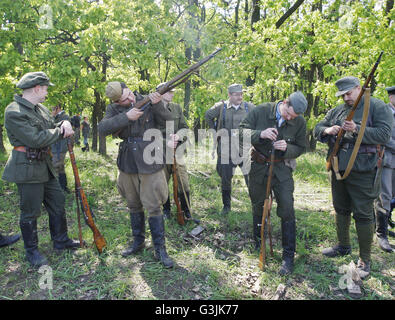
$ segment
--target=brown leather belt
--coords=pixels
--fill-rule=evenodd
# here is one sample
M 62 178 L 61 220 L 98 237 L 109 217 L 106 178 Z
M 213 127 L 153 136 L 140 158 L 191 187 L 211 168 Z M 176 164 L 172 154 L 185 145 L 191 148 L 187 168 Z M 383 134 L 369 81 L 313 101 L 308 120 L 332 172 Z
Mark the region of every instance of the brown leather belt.
M 251 155 L 251 159 L 256 162 L 264 164 L 267 163 L 271 163 L 270 158 L 265 157 L 264 155 L 259 152 L 254 148 L 252 148 Z M 284 160 L 280 158 L 281 159 L 276 159 L 272 162 L 280 162 Z
M 24 146 L 14 146 L 14 150 L 22 152 L 25 152 L 26 154 L 26 147 Z

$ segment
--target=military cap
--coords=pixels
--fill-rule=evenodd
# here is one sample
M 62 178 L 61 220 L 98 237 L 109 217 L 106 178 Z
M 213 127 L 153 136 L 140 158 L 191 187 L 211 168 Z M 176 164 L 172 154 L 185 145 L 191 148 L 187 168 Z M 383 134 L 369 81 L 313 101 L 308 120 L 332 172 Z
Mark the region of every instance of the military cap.
M 388 95 L 395 95 L 395 86 L 390 87 L 386 88 L 386 89 L 388 93 Z
M 242 85 L 240 84 L 231 84 L 228 88 L 228 93 L 232 93 L 243 92 Z
M 122 86 L 120 82 L 109 82 L 106 87 L 105 92 L 106 96 L 113 101 L 117 101 L 121 98 L 123 91 L 123 90 Z
M 336 81 L 335 83 L 336 87 L 337 85 L 338 91 L 335 95 L 336 97 L 344 95 L 346 93 L 355 87 L 361 84 L 358 78 L 351 76 L 346 76 Z
M 302 92 L 298 91 L 293 93 L 289 96 L 290 105 L 293 107 L 295 113 L 298 114 L 302 114 L 306 111 L 308 103 L 305 97 Z
M 158 90 L 164 86 L 167 82 L 163 82 L 159 84 L 156 88 L 156 90 Z M 169 90 L 169 92 L 175 92 L 175 88 L 171 88 L 173 89 Z
M 49 81 L 49 77 L 43 72 L 29 72 L 24 75 L 19 81 L 16 86 L 21 89 L 27 89 L 37 86 L 35 85 L 48 86 L 53 86 L 54 84 Z

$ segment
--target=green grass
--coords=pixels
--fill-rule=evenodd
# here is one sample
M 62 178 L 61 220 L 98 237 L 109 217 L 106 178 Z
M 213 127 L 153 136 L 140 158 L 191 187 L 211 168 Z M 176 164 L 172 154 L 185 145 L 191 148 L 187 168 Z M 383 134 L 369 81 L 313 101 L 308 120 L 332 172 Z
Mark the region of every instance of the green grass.
M 72 253 L 68 251 L 57 256 L 52 249 L 48 227 L 48 218 L 44 209 L 38 221 L 40 251 L 47 256 L 53 271 L 53 290 L 39 288 L 41 274 L 27 263 L 24 256 L 23 240 L 1 250 L 0 261 L 0 299 L 49 299 L 53 300 L 70 299 L 139 299 L 143 300 L 170 299 L 273 299 L 279 284 L 286 284 L 287 290 L 284 299 L 311 300 L 330 299 L 352 299 L 346 291 L 338 288 L 341 275 L 338 271 L 339 267 L 358 259 L 358 247 L 354 225 L 351 230 L 353 252 L 351 256 L 334 259 L 325 258 L 320 253 L 322 249 L 335 243 L 336 236 L 328 175 L 325 169 L 325 149 L 320 144 L 318 152 L 304 154 L 298 159 L 295 174 L 295 205 L 297 224 L 297 250 L 294 273 L 287 277 L 278 276 L 278 271 L 281 265 L 281 242 L 280 221 L 276 214 L 276 203 L 273 204 L 272 217 L 274 256 L 268 255 L 268 263 L 263 273 L 258 267 L 258 253 L 253 250 L 251 205 L 242 175 L 236 175 L 233 180 L 232 210 L 227 217 L 218 214 L 222 208 L 219 178 L 213 160 L 200 164 L 192 161 L 193 154 L 188 154 L 190 176 L 192 213 L 205 229 L 200 240 L 193 239 L 183 240 L 187 233 L 196 226 L 191 222 L 182 227 L 177 224 L 174 213 L 172 219 L 166 222 L 166 244 L 169 255 L 175 260 L 175 269 L 166 269 L 154 259 L 148 224 L 146 248 L 141 253 L 124 259 L 119 253 L 131 240 L 131 234 L 129 214 L 124 201 L 118 193 L 116 187 L 117 171 L 116 167 L 117 141 L 108 139 L 108 157 L 103 157 L 93 152 L 83 154 L 78 147 L 75 152 L 83 189 L 96 216 L 96 225 L 106 238 L 107 247 L 99 257 L 93 243 L 91 230 L 83 223 L 83 237 L 90 246 Z M 382 252 L 375 241 L 372 252 L 373 263 L 371 275 L 363 284 L 363 300 L 394 299 L 394 281 L 395 271 L 393 255 Z M 19 214 L 17 189 L 15 185 L 0 181 L 0 231 L 4 234 L 19 233 Z M 70 236 L 77 239 L 78 235 L 75 200 L 72 193 L 66 197 L 66 209 Z M 66 166 L 69 188 L 74 186 L 72 170 L 67 156 Z M 8 156 L 0 154 L 1 174 Z M 6 148 L 9 153 L 12 147 L 6 143 Z

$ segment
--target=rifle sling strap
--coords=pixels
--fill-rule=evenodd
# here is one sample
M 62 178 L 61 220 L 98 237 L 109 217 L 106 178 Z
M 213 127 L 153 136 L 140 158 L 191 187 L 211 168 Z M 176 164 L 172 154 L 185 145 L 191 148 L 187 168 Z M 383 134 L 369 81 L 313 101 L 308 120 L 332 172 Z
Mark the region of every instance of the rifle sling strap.
M 346 169 L 343 176 L 339 172 L 338 159 L 337 155 L 333 157 L 332 163 L 332 167 L 336 176 L 336 180 L 343 180 L 348 177 L 351 171 L 355 161 L 363 137 L 367 122 L 369 113 L 370 103 L 370 88 L 366 88 L 364 95 L 365 95 L 363 115 L 359 132 L 349 161 Z

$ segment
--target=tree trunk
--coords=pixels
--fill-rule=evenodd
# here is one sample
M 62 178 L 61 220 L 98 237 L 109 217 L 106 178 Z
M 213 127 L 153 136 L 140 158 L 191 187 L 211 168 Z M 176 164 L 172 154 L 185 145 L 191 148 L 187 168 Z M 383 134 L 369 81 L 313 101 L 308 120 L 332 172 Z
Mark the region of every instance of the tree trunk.
M 0 124 L 0 153 L 4 153 L 6 152 L 3 140 L 3 125 Z

